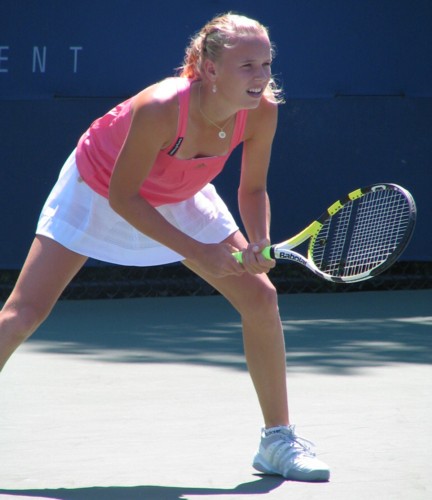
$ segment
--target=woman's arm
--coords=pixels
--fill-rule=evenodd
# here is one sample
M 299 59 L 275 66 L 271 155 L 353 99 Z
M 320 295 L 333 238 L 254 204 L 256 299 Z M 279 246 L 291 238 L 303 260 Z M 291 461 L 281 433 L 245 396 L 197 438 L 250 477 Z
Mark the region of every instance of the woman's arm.
M 275 263 L 267 260 L 260 255 L 260 251 L 270 243 L 270 222 L 271 218 L 270 205 L 267 189 L 267 177 L 273 140 L 277 125 L 277 105 L 263 99 L 257 109 L 249 113 L 245 142 L 243 148 L 241 179 L 238 194 L 239 208 L 242 219 L 250 244 L 244 253 L 244 264 L 247 270 L 254 273 L 267 272 Z
M 170 143 L 176 132 L 178 112 L 177 100 L 174 98 L 164 103 L 155 98 L 152 87 L 139 95 L 134 104 L 132 121 L 128 135 L 116 161 L 110 184 L 109 203 L 114 210 L 138 230 L 171 249 L 215 275 L 237 274 L 242 272 L 241 267 L 230 256 L 231 248 L 215 245 L 208 245 L 201 243 L 185 234 L 173 226 L 139 194 L 140 187 L 149 174 L 160 150 Z

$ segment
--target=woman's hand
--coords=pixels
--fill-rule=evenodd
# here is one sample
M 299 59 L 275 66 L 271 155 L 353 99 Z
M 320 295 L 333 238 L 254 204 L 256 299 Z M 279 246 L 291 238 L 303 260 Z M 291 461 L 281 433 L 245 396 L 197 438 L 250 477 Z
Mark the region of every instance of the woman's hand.
M 264 239 L 260 241 L 255 243 L 250 243 L 247 248 L 243 250 L 243 266 L 246 271 L 251 274 L 255 274 L 268 273 L 275 265 L 275 261 L 266 259 L 261 253 L 264 248 L 270 245 L 270 241 L 268 239 Z
M 245 271 L 245 267 L 235 259 L 232 254 L 239 249 L 230 244 L 225 242 L 215 244 L 200 244 L 198 251 L 194 253 L 194 258 L 189 257 L 187 260 L 204 272 L 211 275 L 212 277 L 221 278 L 231 275 L 241 276 Z

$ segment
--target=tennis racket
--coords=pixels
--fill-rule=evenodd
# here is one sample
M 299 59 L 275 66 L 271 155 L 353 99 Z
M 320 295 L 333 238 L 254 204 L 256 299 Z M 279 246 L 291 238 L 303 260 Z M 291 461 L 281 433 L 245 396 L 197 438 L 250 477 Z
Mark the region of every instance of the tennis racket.
M 329 281 L 343 283 L 356 282 L 372 278 L 385 270 L 394 263 L 408 245 L 414 229 L 416 218 L 416 206 L 412 195 L 405 189 L 395 184 L 384 183 L 370 186 L 350 192 L 347 196 L 335 202 L 316 220 L 299 233 L 286 241 L 266 247 L 261 253 L 268 259 L 273 259 L 301 264 L 319 276 Z M 306 256 L 291 250 L 309 240 Z M 242 251 L 233 254 L 238 261 L 242 263 Z

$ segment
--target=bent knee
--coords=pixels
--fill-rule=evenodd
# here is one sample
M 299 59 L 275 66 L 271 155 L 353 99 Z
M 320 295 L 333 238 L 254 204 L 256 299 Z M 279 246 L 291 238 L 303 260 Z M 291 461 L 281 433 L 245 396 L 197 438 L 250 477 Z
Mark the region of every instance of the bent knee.
M 273 284 L 268 280 L 258 280 L 253 286 L 249 287 L 243 304 L 241 314 L 243 315 L 273 313 L 278 312 L 278 294 Z
M 17 304 L 10 305 L 6 304 L 0 313 L 1 315 L 2 331 L 6 332 L 11 336 L 23 341 L 31 335 L 41 324 L 45 320 L 49 314 L 50 310 L 31 304 L 27 304 L 23 305 Z

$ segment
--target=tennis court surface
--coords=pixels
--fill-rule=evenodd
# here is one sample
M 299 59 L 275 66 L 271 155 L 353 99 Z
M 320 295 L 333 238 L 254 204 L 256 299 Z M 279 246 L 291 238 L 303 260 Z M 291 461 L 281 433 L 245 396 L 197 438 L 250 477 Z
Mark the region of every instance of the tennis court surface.
M 298 500 L 424 500 L 432 498 L 432 417 L 432 290 L 282 295 L 279 300 L 286 334 L 288 378 L 291 416 L 300 434 L 316 443 L 318 456 L 332 467 L 331 482 L 315 484 L 299 483 L 256 474 L 250 464 L 258 442 L 261 417 L 243 357 L 239 317 L 220 296 L 61 301 L 39 331 L 15 354 L 0 377 L 0 499 L 123 500 L 283 499 Z

